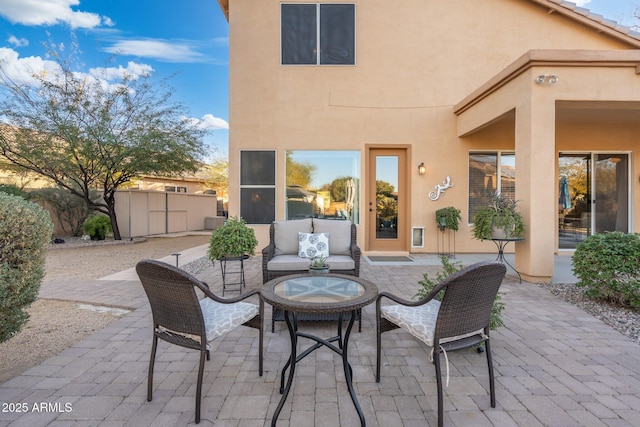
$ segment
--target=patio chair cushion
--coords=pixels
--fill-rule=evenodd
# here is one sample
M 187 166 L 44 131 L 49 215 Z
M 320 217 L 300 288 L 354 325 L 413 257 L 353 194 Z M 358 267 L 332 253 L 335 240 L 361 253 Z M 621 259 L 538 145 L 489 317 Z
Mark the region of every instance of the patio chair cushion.
M 275 255 L 292 254 L 297 255 L 299 247 L 298 240 L 298 232 L 308 233 L 312 232 L 312 218 L 305 218 L 307 219 L 295 220 L 276 221 L 273 223 L 275 234 L 274 232 Z
M 381 307 L 381 315 L 385 318 L 408 332 L 429 346 L 433 348 L 434 340 L 434 333 L 439 310 L 441 304 L 440 301 L 434 299 L 425 304 L 416 307 L 401 305 L 390 305 Z M 482 332 L 482 329 L 471 333 L 459 336 L 442 338 L 439 343 L 444 343 L 454 341 L 475 335 Z
M 217 302 L 209 298 L 200 300 L 200 304 L 205 324 L 207 340 L 210 341 L 228 332 L 250 320 L 254 317 L 259 314 L 259 306 L 255 304 L 243 302 L 239 302 L 227 304 Z
M 268 271 L 299 271 L 301 274 L 308 270 L 311 260 L 310 258 L 302 258 L 297 255 L 281 255 L 271 259 L 267 264 Z M 353 270 L 355 267 L 355 263 L 354 259 L 348 256 L 340 255 L 335 256 L 331 255 L 326 260 L 332 271 L 337 270 Z
M 351 256 L 351 221 L 339 220 L 330 220 L 313 218 L 313 233 L 328 233 L 330 237 L 329 251 L 330 255 L 346 255 Z
M 308 233 L 298 232 L 299 240 L 299 244 L 298 255 L 302 258 L 312 258 L 322 256 L 326 258 L 329 256 L 329 233 Z

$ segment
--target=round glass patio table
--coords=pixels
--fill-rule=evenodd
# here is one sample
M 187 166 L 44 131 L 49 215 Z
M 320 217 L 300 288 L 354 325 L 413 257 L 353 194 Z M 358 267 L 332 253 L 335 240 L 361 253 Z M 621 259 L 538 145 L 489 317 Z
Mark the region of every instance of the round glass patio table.
M 363 413 L 358 402 L 353 386 L 352 369 L 348 361 L 348 343 L 350 334 L 359 309 L 375 301 L 379 291 L 374 284 L 358 277 L 336 274 L 299 274 L 280 277 L 267 282 L 262 288 L 261 295 L 264 300 L 275 308 L 283 310 L 291 341 L 291 355 L 281 372 L 281 400 L 272 418 L 272 426 L 276 426 L 276 421 L 286 400 L 292 384 L 297 362 L 324 345 L 342 356 L 345 379 L 350 395 L 360 419 L 362 427 L 366 425 Z M 298 327 L 298 313 L 314 313 L 319 314 L 338 313 L 337 336 L 326 339 L 300 331 Z M 311 346 L 297 355 L 297 345 L 299 336 L 316 342 Z M 344 336 L 342 332 L 343 314 L 351 312 L 351 315 Z M 289 368 L 288 380 L 285 388 L 285 375 Z

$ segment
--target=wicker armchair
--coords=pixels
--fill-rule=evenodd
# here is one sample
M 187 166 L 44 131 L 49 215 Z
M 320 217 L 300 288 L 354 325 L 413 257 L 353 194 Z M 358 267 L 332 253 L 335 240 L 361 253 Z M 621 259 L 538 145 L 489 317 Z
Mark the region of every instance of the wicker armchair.
M 201 393 L 205 358 L 210 359 L 208 342 L 221 335 L 232 330 L 241 325 L 249 326 L 259 330 L 259 376 L 263 375 L 263 331 L 264 307 L 261 298 L 259 305 L 241 301 L 260 292 L 255 290 L 234 298 L 222 299 L 211 293 L 207 285 L 184 271 L 170 265 L 155 260 L 143 260 L 137 264 L 136 269 L 149 301 L 153 318 L 153 341 L 148 374 L 147 400 L 152 401 L 153 374 L 158 338 L 173 344 L 200 351 L 200 358 L 196 393 L 195 422 L 200 423 Z M 202 300 L 198 300 L 196 289 L 200 290 L 207 297 Z
M 385 292 L 380 293 L 376 302 L 376 321 L 377 343 L 376 382 L 380 382 L 381 350 L 381 333 L 398 328 L 403 328 L 432 348 L 431 353 L 435 367 L 438 399 L 438 425 L 443 426 L 443 396 L 440 358 L 440 354 L 452 350 L 457 350 L 485 343 L 489 377 L 491 407 L 495 407 L 495 389 L 489 337 L 489 325 L 492 306 L 507 269 L 502 263 L 484 262 L 467 267 L 439 283 L 427 297 L 418 301 L 408 301 Z M 381 302 L 383 298 L 388 298 L 398 304 L 382 306 Z M 445 291 L 442 301 L 437 301 L 435 297 L 441 289 Z

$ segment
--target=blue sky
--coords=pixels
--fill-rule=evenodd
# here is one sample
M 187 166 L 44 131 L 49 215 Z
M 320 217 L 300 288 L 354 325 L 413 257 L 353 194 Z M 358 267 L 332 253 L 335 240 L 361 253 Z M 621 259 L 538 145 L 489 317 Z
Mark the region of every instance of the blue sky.
M 219 148 L 221 152 L 212 156 L 226 155 L 228 142 L 228 25 L 216 0 L 0 0 L 0 58 L 3 68 L 11 70 L 14 75 L 28 77 L 34 69 L 46 67 L 48 59 L 42 43 L 48 41 L 68 47 L 74 34 L 81 49 L 82 73 L 97 68 L 125 69 L 133 73 L 151 68 L 155 76 L 160 79 L 176 74 L 169 83 L 175 90 L 174 99 L 186 105 L 192 117 L 201 120 L 203 125 L 213 131 L 208 134 L 206 142 Z
M 131 72 L 152 69 L 159 79 L 178 73 L 170 82 L 175 90 L 175 98 L 187 106 L 192 116 L 202 121 L 203 125 L 212 130 L 207 138 L 207 143 L 221 150 L 212 156 L 226 155 L 228 142 L 228 25 L 216 0 L 0 0 L 0 62 L 17 75 L 29 76 L 36 69 L 47 66 L 47 57 L 42 43 L 50 41 L 58 45 L 69 46 L 73 32 L 80 44 L 83 72 L 89 72 L 91 68 L 108 67 L 114 70 L 125 69 Z M 575 0 L 576 4 L 626 25 L 635 25 L 639 21 L 632 16 L 640 0 Z
M 629 26 L 633 26 L 640 23 L 638 19 L 634 18 L 634 13 L 640 5 L 640 0 L 573 0 L 574 3 L 593 12 L 601 15 L 611 20 L 617 21 L 618 23 Z

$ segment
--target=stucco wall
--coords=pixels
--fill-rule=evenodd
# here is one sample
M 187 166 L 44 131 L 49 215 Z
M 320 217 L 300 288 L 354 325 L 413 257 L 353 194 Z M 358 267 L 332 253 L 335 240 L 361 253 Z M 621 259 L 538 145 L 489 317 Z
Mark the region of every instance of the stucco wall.
M 434 213 L 436 209 L 451 205 L 462 209 L 464 223 L 456 238 L 458 252 L 483 252 L 495 250 L 490 243 L 471 240 L 467 214 L 468 154 L 470 150 L 515 149 L 514 121 L 503 121 L 465 138 L 459 138 L 453 106 L 531 49 L 629 49 L 628 45 L 528 1 L 498 0 L 405 0 L 393 2 L 386 0 L 350 1 L 356 4 L 356 66 L 280 66 L 280 0 L 230 0 L 230 166 L 237 171 L 239 149 L 277 149 L 277 219 L 284 219 L 284 149 L 362 149 L 368 144 L 408 144 L 412 147 L 407 174 L 411 182 L 411 226 L 425 226 L 425 252 L 436 252 Z M 512 90 L 527 104 L 536 96 L 530 74 L 526 81 L 514 82 Z M 449 174 L 456 185 L 436 202 L 428 201 L 427 194 Z M 568 95 L 579 93 L 587 82 L 568 80 L 563 75 L 561 82 Z M 231 190 L 229 200 L 230 216 L 238 213 L 238 193 Z M 625 147 L 633 145 L 633 129 L 625 129 L 620 135 Z M 268 243 L 267 226 L 256 226 L 261 247 Z M 564 134 L 572 132 L 570 126 L 564 124 L 559 130 L 561 144 L 567 144 Z M 230 189 L 238 189 L 238 173 L 230 175 Z M 427 165 L 427 175 L 419 176 L 416 167 L 422 161 Z M 593 77 L 597 85 L 611 84 L 596 73 Z M 359 226 L 359 242 L 363 246 L 365 223 Z M 556 104 L 552 102 L 544 105 L 552 116 Z M 590 145 L 597 148 L 603 141 L 594 141 Z M 554 166 L 548 163 L 549 174 L 553 174 Z M 361 196 L 362 210 L 368 200 Z M 363 175 L 367 164 L 362 161 Z

